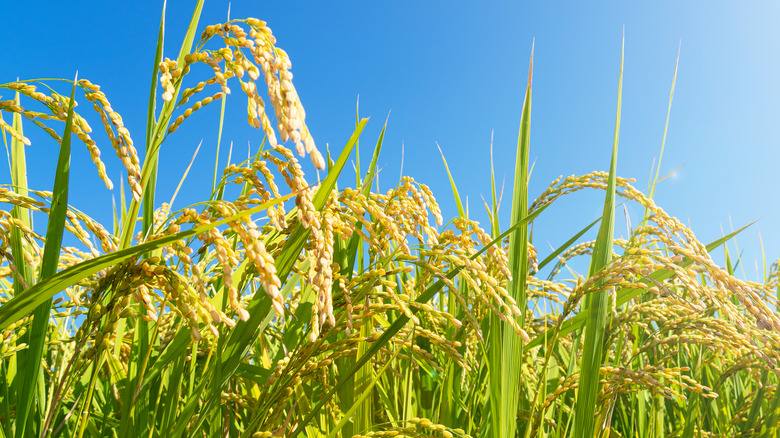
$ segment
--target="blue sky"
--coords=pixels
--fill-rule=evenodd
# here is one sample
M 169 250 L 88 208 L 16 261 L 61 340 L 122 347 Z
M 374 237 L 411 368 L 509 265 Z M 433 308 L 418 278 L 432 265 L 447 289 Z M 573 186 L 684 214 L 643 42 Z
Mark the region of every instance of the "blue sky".
M 773 2 L 548 2 L 446 2 L 442 1 L 346 2 L 269 2 L 232 1 L 231 18 L 254 16 L 266 21 L 292 60 L 295 83 L 307 112 L 307 123 L 320 149 L 339 152 L 354 128 L 356 100 L 360 96 L 360 115 L 372 117 L 361 143 L 362 157 L 368 157 L 386 116 L 390 113 L 378 184 L 383 191 L 398 180 L 404 144 L 403 172 L 430 186 L 448 218 L 457 213 L 436 143 L 441 144 L 462 197 L 468 197 L 471 215 L 486 224 L 481 197 L 489 198 L 490 140 L 493 131 L 497 179 L 506 178 L 507 194 L 511 189 L 515 149 L 531 45 L 535 38 L 531 157 L 535 161 L 530 194 L 535 198 L 555 177 L 607 169 L 614 128 L 622 31 L 626 35 L 623 103 L 618 174 L 637 179 L 636 187 L 644 190 L 660 148 L 678 45 L 682 42 L 678 77 L 661 175 L 685 166 L 657 188 L 656 202 L 668 212 L 684 221 L 704 243 L 717 239 L 722 231 L 757 219 L 770 262 L 780 257 L 780 206 L 776 197 L 780 106 L 780 32 L 775 22 L 780 13 L 780 4 Z M 81 1 L 76 8 L 66 2 L 14 2 L 4 6 L 2 44 L 6 52 L 0 83 L 21 79 L 80 76 L 101 85 L 141 149 L 151 69 L 162 2 L 144 0 L 136 2 Z M 169 199 L 200 139 L 204 142 L 188 182 L 193 202 L 210 187 L 216 139 L 218 107 L 205 111 L 166 142 L 161 160 L 160 201 Z M 602 192 L 574 194 L 539 218 L 534 242 L 544 256 L 601 213 Z M 83 146 L 74 150 L 73 204 L 110 225 L 111 193 L 102 186 Z M 50 190 L 56 154 L 53 144 L 28 124 L 30 185 Z M 234 140 L 234 154 L 245 158 L 248 140 L 256 149 L 262 137 L 245 128 L 245 101 L 228 99 L 228 123 L 222 151 Z M 166 56 L 175 58 L 195 1 L 170 0 L 167 9 Z M 755 225 L 739 237 L 746 276 L 753 280 L 762 255 Z M 226 20 L 228 1 L 207 0 L 199 27 Z M 115 183 L 120 180 L 118 163 L 102 137 L 96 136 Z M 616 233 L 626 235 L 620 213 Z M 503 207 L 504 227 L 510 208 L 508 199 Z M 629 207 L 635 221 L 641 211 L 636 205 Z

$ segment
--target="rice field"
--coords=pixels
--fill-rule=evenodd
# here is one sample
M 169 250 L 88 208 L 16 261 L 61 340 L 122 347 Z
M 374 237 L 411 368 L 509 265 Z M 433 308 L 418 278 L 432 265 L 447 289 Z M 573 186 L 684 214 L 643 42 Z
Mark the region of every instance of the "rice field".
M 543 193 L 528 193 L 533 67 L 532 50 L 517 145 L 514 183 L 507 201 L 512 221 L 499 223 L 500 192 L 493 175 L 487 227 L 469 219 L 450 176 L 459 215 L 446 218 L 429 187 L 405 176 L 383 193 L 374 184 L 385 130 L 375 139 L 362 135 L 369 119 L 358 120 L 353 133 L 336 154 L 324 153 L 307 128 L 304 107 L 292 81 L 292 63 L 266 22 L 249 17 L 199 28 L 200 0 L 177 56 L 168 59 L 163 52 L 164 25 L 160 26 L 145 132 L 130 132 L 100 86 L 85 79 L 19 81 L 1 84 L 0 119 L 3 141 L 9 153 L 10 172 L 0 192 L 0 437 L 403 437 L 557 438 L 568 437 L 777 437 L 780 420 L 780 376 L 775 368 L 780 355 L 780 266 L 771 264 L 762 283 L 738 279 L 725 244 L 745 228 L 712 242 L 699 242 L 691 230 L 652 201 L 659 173 L 644 192 L 617 170 L 621 113 L 622 57 L 611 162 L 601 172 L 555 179 Z M 265 137 L 249 158 L 215 168 L 212 192 L 187 208 L 156 196 L 160 152 L 180 130 L 199 130 L 188 118 L 207 105 L 221 106 L 219 128 L 221 137 L 227 98 L 247 104 L 246 122 Z M 534 247 L 533 225 L 545 221 L 549 206 L 583 189 L 603 193 L 602 216 L 553 250 Z M 86 147 L 105 187 L 120 186 L 121 197 L 102 225 L 67 200 L 82 175 L 70 174 L 73 149 Z M 29 131 L 43 129 L 59 153 L 52 190 L 27 182 Z M 625 201 L 645 212 L 626 239 L 615 237 L 616 210 Z M 368 167 L 345 170 L 360 140 L 376 144 Z M 110 180 L 103 160 L 122 163 L 123 181 Z M 588 263 L 587 276 L 572 274 L 571 263 Z M 725 251 L 726 268 L 714 263 L 712 254 Z M 582 238 L 590 231 L 598 231 L 595 241 Z M 186 173 L 175 193 L 188 185 Z M 306 175 L 304 165 L 320 172 Z

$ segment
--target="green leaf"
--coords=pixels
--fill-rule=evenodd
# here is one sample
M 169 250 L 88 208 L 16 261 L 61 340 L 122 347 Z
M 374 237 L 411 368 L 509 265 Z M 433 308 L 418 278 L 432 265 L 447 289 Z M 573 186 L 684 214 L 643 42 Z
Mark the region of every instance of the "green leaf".
M 491 417 L 493 430 L 500 438 L 514 438 L 516 434 L 518 405 L 522 392 L 522 380 L 523 338 L 516 334 L 510 324 L 500 324 L 502 332 L 500 343 L 491 345 L 491 358 L 499 361 L 491 363 L 490 374 L 490 391 Z M 528 193 L 530 138 L 533 66 L 533 43 L 532 45 L 527 84 L 518 137 L 512 205 L 511 224 L 522 223 L 528 212 Z M 511 316 L 522 329 L 525 325 L 527 306 L 526 286 L 528 271 L 528 254 L 529 232 L 527 224 L 523 224 L 509 236 L 509 269 L 511 276 L 507 286 L 507 291 L 514 299 L 522 313 L 517 317 Z M 493 324 L 490 331 L 497 334 L 499 327 Z M 495 354 L 496 348 L 500 348 L 500 360 Z M 498 339 L 495 335 L 491 335 L 491 342 Z
M 64 133 L 62 137 L 52 196 L 52 200 L 41 267 L 40 281 L 51 277 L 56 273 L 60 254 L 68 205 L 68 197 L 71 151 L 71 138 L 73 123 L 76 83 L 77 77 L 73 82 Z M 32 325 L 29 335 L 28 359 L 30 365 L 25 369 L 17 415 L 17 437 L 24 437 L 28 425 L 27 416 L 31 414 L 31 407 L 36 389 L 41 371 L 41 361 L 46 343 L 46 333 L 49 327 L 49 320 L 52 301 L 50 297 L 35 307 Z M 38 427 L 44 415 L 43 409 L 39 409 L 38 414 L 33 421 Z M 43 408 L 43 400 L 39 400 L 39 408 Z
M 586 295 L 586 302 L 582 313 L 586 315 L 584 334 L 584 343 L 580 371 L 579 390 L 575 407 L 575 436 L 584 437 L 591 437 L 595 434 L 601 434 L 600 426 L 594 418 L 596 410 L 597 397 L 600 385 L 600 370 L 602 363 L 603 341 L 607 319 L 609 296 L 600 290 Z M 624 55 L 622 51 L 621 56 L 617 111 L 612 155 L 600 230 L 593 251 L 588 277 L 593 277 L 611 262 L 613 242 L 617 156 L 621 114 L 623 70 Z M 601 282 L 593 287 L 598 289 Z M 623 37 L 623 51 L 625 42 Z
M 181 82 L 177 81 L 175 85 L 175 92 L 172 99 L 164 104 L 153 133 L 149 138 L 146 148 L 146 154 L 141 171 L 141 177 L 139 183 L 143 189 L 145 195 L 153 192 L 146 189 L 156 178 L 158 155 L 174 109 L 180 92 Z M 119 248 L 123 249 L 129 247 L 133 236 L 141 201 L 133 198 L 122 226 Z M 195 36 L 204 1 L 198 0 L 177 60 L 177 66 L 182 66 L 184 62 L 184 57 L 190 52 Z M 162 42 L 159 35 L 158 44 Z
M 441 148 L 437 142 L 437 148 L 439 149 L 445 169 L 449 179 L 455 200 L 458 211 L 459 216 L 465 218 L 466 216 L 456 185 L 450 171 L 448 164 Z

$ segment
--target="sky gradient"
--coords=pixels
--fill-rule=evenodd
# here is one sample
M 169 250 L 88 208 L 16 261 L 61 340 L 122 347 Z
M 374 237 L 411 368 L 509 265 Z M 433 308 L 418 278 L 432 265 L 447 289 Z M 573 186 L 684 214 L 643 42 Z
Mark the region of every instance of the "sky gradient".
M 627 2 L 479 2 L 296 2 L 231 1 L 230 18 L 254 17 L 266 20 L 292 61 L 295 84 L 307 113 L 307 123 L 321 151 L 339 152 L 353 130 L 358 96 L 361 116 L 372 117 L 361 141 L 361 157 L 369 157 L 386 116 L 390 115 L 380 165 L 379 187 L 383 191 L 398 182 L 403 154 L 403 173 L 431 187 L 448 219 L 457 213 L 437 144 L 441 146 L 463 199 L 468 197 L 471 216 L 487 225 L 481 197 L 490 198 L 490 144 L 492 132 L 497 180 L 506 179 L 503 227 L 508 223 L 516 143 L 532 41 L 535 45 L 531 141 L 531 198 L 538 196 L 555 177 L 608 169 L 614 130 L 622 31 L 625 25 L 625 63 L 618 175 L 637 179 L 635 186 L 644 192 L 660 149 L 676 57 L 681 46 L 678 75 L 661 175 L 684 167 L 657 187 L 656 203 L 689 226 L 704 244 L 718 238 L 723 230 L 760 220 L 738 238 L 746 277 L 753 280 L 761 266 L 760 228 L 769 264 L 780 256 L 780 204 L 776 195 L 776 168 L 780 161 L 780 31 L 776 24 L 779 2 L 656 2 L 640 5 Z M 5 31 L 0 38 L 7 52 L 0 83 L 37 78 L 87 78 L 101 86 L 142 150 L 150 76 L 162 3 L 147 0 L 136 2 L 82 1 L 75 8 L 64 2 L 14 2 L 3 7 Z M 187 123 L 163 145 L 158 200 L 169 199 L 200 140 L 204 143 L 188 180 L 193 201 L 203 198 L 212 178 L 219 108 L 214 106 Z M 534 242 L 543 257 L 601 213 L 603 192 L 579 193 L 560 201 L 539 219 Z M 83 145 L 74 145 L 72 204 L 109 225 L 113 192 L 104 189 Z M 27 149 L 31 187 L 50 191 L 56 159 L 54 144 L 29 124 L 24 129 L 34 144 Z M 263 137 L 245 127 L 245 103 L 243 98 L 229 98 L 223 150 L 234 140 L 234 155 L 244 158 L 248 140 L 255 150 Z M 165 57 L 176 57 L 195 1 L 171 0 L 167 5 Z M 207 0 L 198 29 L 227 19 L 228 1 Z M 115 184 L 119 182 L 119 165 L 103 137 L 95 136 Z M 615 235 L 626 236 L 626 224 L 619 210 Z M 642 212 L 636 204 L 629 206 L 634 226 Z M 0 184 L 10 182 L 4 159 Z M 64 83 L 57 91 L 65 95 L 70 89 Z

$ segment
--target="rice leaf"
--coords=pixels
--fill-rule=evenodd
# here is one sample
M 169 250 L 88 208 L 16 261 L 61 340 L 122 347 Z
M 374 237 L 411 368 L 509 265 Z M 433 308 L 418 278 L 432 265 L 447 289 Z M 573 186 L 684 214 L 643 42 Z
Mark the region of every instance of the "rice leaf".
M 575 436 L 590 437 L 601 433 L 600 425 L 594 418 L 598 393 L 600 386 L 600 369 L 602 364 L 603 340 L 607 319 L 609 300 L 607 294 L 598 290 L 598 284 L 594 286 L 595 291 L 586 295 L 586 301 L 583 311 L 586 315 L 584 331 L 584 342 L 578 395 L 575 407 Z M 589 273 L 590 278 L 611 262 L 613 241 L 617 155 L 621 113 L 624 50 L 625 38 L 623 38 L 623 46 L 621 57 L 617 112 L 612 154 L 601 225 L 593 251 Z
M 494 433 L 503 438 L 511 438 L 516 436 L 518 403 L 520 399 L 522 383 L 523 338 L 515 333 L 514 329 L 509 324 L 502 324 L 501 358 L 499 363 L 494 363 L 491 369 L 491 404 Z M 528 212 L 528 192 L 532 88 L 534 47 L 532 43 L 527 84 L 518 138 L 512 206 L 511 223 L 522 223 Z M 507 285 L 507 290 L 519 307 L 521 314 L 515 318 L 518 325 L 523 328 L 528 307 L 527 302 L 526 285 L 529 265 L 528 256 L 529 232 L 527 224 L 523 224 L 509 236 L 509 269 L 512 276 Z M 491 348 L 499 347 L 491 345 Z M 497 403 L 498 409 L 494 408 Z
M 155 125 L 155 129 L 146 146 L 146 155 L 141 170 L 141 177 L 139 183 L 143 189 L 146 197 L 153 192 L 153 182 L 156 178 L 158 154 L 166 132 L 180 92 L 180 82 L 176 82 L 173 98 L 165 103 Z M 190 52 L 194 39 L 203 6 L 204 0 L 198 0 L 184 40 L 181 47 L 177 61 L 178 66 L 183 65 L 185 56 Z M 128 209 L 128 213 L 123 224 L 119 247 L 123 249 L 128 247 L 133 236 L 138 213 L 140 200 L 133 198 Z M 162 42 L 158 35 L 158 44 Z M 153 206 L 153 202 L 147 204 Z M 152 184 L 148 190 L 147 187 Z
M 651 184 L 648 194 L 650 199 L 654 199 L 654 195 L 657 184 L 659 180 L 659 174 L 666 140 L 674 93 L 679 63 L 681 45 L 681 41 L 678 49 L 678 53 L 675 66 L 672 84 L 670 93 L 667 113 L 662 140 L 661 148 L 656 169 L 656 172 Z
M 443 163 L 450 182 L 454 197 L 458 211 L 459 216 L 465 218 L 466 216 L 457 188 L 451 173 L 447 162 L 440 145 L 436 143 L 438 149 L 441 155 L 442 161 Z
M 63 236 L 68 203 L 71 148 L 71 137 L 73 125 L 76 82 L 77 78 L 73 81 L 64 133 L 62 138 L 52 193 L 52 201 L 46 233 L 46 240 L 41 264 L 40 281 L 50 277 L 56 273 Z M 50 297 L 36 307 L 33 314 L 33 320 L 29 338 L 28 358 L 30 365 L 25 372 L 17 415 L 17 437 L 23 437 L 28 424 L 26 420 L 31 413 L 31 407 L 34 396 L 36 384 L 42 384 L 39 380 L 41 369 L 40 365 L 46 343 L 46 332 L 49 326 L 49 320 L 52 301 Z M 32 422 L 38 426 L 44 414 L 43 403 L 41 399 L 38 414 Z
M 379 370 L 371 381 L 367 385 L 351 408 L 345 412 L 341 420 L 331 431 L 327 436 L 327 438 L 334 438 L 338 432 L 342 430 L 346 424 L 352 417 L 355 412 L 372 393 L 373 388 L 384 374 L 392 363 L 398 356 L 402 349 L 398 348 L 390 360 L 387 361 L 383 367 Z
M 581 230 L 571 238 L 564 243 L 560 246 L 542 261 L 538 263 L 538 270 L 542 270 L 547 264 L 553 260 L 564 251 L 568 248 L 579 239 L 596 224 L 602 219 L 598 218 Z
M 13 282 L 14 296 L 21 294 L 28 287 L 33 284 L 34 278 L 33 267 L 26 261 L 24 248 L 26 244 L 22 231 L 17 227 L 12 227 L 10 234 L 11 253 L 18 273 Z M 23 388 L 19 382 L 24 382 L 29 386 L 32 379 L 25 376 L 35 367 L 27 364 L 39 364 L 40 360 L 35 363 L 33 351 L 23 350 L 18 353 L 19 370 L 18 378 L 14 380 L 13 390 L 18 391 L 19 402 L 22 408 L 17 408 L 19 417 L 16 422 L 17 430 L 24 428 L 30 407 L 32 395 L 32 388 Z M 13 190 L 21 195 L 27 195 L 27 173 L 25 146 L 17 137 L 11 137 L 10 169 L 13 186 Z M 14 206 L 11 212 L 12 217 L 28 228 L 32 228 L 32 218 L 29 210 L 20 206 Z M 22 118 L 18 112 L 13 115 L 13 129 L 23 136 Z M 19 344 L 29 343 L 30 333 L 19 339 Z M 14 102 L 19 103 L 19 93 L 17 91 Z M 9 402 L 4 399 L 4 405 Z

